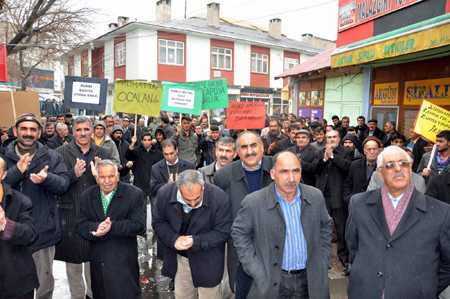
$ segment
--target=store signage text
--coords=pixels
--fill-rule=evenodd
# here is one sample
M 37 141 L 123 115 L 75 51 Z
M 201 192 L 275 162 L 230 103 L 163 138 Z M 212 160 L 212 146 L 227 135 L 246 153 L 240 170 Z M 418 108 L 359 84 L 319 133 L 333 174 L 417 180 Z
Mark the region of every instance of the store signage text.
M 443 78 L 441 79 L 437 79 L 414 81 L 409 81 L 405 82 L 405 88 L 404 105 L 421 105 L 422 100 L 426 100 L 432 103 L 439 105 L 450 105 L 450 78 Z
M 400 37 L 352 50 L 339 53 L 339 48 L 337 54 L 332 54 L 331 61 L 331 67 L 334 68 L 368 63 L 376 60 L 394 57 L 440 47 L 450 45 L 450 24 L 446 24 L 426 30 L 413 33 Z
M 398 101 L 398 82 L 392 82 L 394 83 L 376 84 L 375 83 L 374 90 L 374 105 L 397 105 Z
M 241 97 L 246 98 L 270 98 L 270 94 L 251 93 L 241 93 Z
M 390 13 L 424 0 L 351 0 L 353 1 L 348 1 L 339 7 L 339 26 L 338 31 L 342 31 L 374 19 Z

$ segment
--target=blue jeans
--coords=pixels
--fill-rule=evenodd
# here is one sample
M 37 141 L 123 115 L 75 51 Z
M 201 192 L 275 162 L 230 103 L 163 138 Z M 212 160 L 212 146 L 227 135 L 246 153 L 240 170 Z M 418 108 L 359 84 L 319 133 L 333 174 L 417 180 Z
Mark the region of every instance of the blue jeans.
M 248 295 L 252 285 L 253 279 L 244 272 L 241 264 L 239 264 L 238 267 L 236 275 L 235 299 L 246 299 Z

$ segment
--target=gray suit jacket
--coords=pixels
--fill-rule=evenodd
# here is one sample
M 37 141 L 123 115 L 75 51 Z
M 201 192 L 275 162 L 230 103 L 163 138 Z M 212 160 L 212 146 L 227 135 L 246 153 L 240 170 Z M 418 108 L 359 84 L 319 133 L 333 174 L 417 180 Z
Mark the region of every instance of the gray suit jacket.
M 275 190 L 275 182 L 267 187 L 248 195 L 242 202 L 242 208 L 239 212 L 232 226 L 232 235 L 239 259 L 245 272 L 254 279 L 248 298 L 277 298 L 280 286 L 286 233 L 286 227 L 284 217 Z M 307 249 L 307 273 L 309 298 L 330 298 L 328 284 L 328 268 L 331 264 L 331 243 L 332 223 L 325 206 L 325 200 L 319 189 L 300 183 L 301 197 L 301 224 L 306 239 Z
M 436 298 L 438 290 L 442 291 L 450 282 L 450 238 L 448 233 L 450 229 L 450 205 L 431 198 L 415 190 L 403 216 L 392 236 L 390 235 L 383 208 L 381 197 L 381 189 L 357 194 L 351 198 L 349 209 L 349 216 L 346 229 L 346 239 L 349 250 L 354 259 L 351 270 L 348 291 L 348 298 L 381 298 L 384 289 L 386 299 L 393 298 Z
M 198 170 L 203 176 L 203 177 L 206 183 L 214 184 L 214 180 L 215 168 L 216 162 L 215 162 L 199 169 Z
M 220 169 L 215 173 L 214 184 L 226 192 L 230 200 L 232 215 L 232 222 L 235 219 L 241 207 L 241 203 L 245 196 L 246 196 L 250 193 L 247 179 L 242 165 L 242 161 L 238 160 L 238 161 L 233 162 Z M 228 255 L 227 260 L 228 271 L 231 290 L 234 290 L 234 286 L 237 269 L 239 261 L 231 238 L 227 246 Z M 269 185 L 273 182 L 270 176 L 270 170 L 272 167 L 272 157 L 263 155 L 261 169 L 262 169 L 261 184 L 261 189 Z

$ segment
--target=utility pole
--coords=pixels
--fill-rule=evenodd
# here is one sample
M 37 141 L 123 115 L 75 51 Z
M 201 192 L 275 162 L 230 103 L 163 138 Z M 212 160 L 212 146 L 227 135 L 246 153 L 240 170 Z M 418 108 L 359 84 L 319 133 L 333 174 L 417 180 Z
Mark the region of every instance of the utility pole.
M 185 0 L 185 8 L 184 17 L 186 20 L 187 6 L 187 0 Z

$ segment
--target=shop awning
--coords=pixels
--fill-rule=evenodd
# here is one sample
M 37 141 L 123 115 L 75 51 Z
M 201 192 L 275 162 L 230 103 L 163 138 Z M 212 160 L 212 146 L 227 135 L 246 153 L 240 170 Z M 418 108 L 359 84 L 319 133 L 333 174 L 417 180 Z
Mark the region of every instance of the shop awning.
M 380 66 L 389 64 L 402 63 L 417 60 L 434 58 L 449 55 L 450 43 L 450 14 L 446 14 L 441 16 L 383 34 L 364 40 L 338 48 L 331 55 L 331 68 L 337 68 L 355 65 L 363 65 Z
M 303 73 L 309 73 L 307 72 L 322 70 L 331 67 L 331 60 L 330 55 L 336 48 L 332 48 L 327 50 L 319 54 L 292 68 L 276 76 L 275 75 L 275 79 L 284 78 L 291 76 L 296 76 Z

